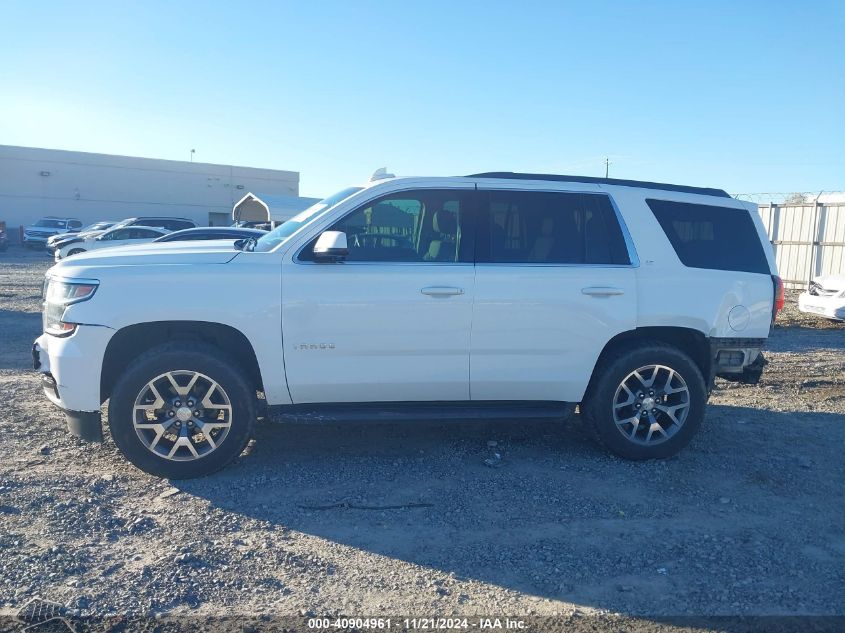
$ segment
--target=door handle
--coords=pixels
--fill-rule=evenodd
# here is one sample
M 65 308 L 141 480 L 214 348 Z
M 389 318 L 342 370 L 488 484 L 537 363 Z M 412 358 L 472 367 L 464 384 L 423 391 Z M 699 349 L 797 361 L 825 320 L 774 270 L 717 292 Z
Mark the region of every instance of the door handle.
M 425 295 L 439 297 L 460 295 L 464 294 L 464 290 L 462 288 L 454 287 L 432 286 L 430 287 L 425 287 L 421 289 L 421 293 Z
M 624 294 L 624 289 L 613 287 L 586 287 L 581 290 L 582 294 L 587 295 L 601 297 L 620 295 Z

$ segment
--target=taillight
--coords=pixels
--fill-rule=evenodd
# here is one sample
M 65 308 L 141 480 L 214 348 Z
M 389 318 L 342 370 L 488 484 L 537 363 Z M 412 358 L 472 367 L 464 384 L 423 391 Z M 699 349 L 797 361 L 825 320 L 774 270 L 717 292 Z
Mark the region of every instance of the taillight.
M 776 275 L 772 275 L 773 289 L 774 295 L 772 315 L 772 322 L 774 322 L 778 313 L 784 308 L 785 298 L 784 285 L 782 279 Z

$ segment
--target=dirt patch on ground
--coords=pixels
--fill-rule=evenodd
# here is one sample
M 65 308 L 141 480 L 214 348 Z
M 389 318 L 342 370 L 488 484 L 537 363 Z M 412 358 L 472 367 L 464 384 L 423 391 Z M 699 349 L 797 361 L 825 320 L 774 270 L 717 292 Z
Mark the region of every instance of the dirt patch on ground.
M 29 346 L 40 331 L 40 287 L 49 260 L 42 254 L 12 250 L 0 257 L 0 610 L 11 613 L 34 595 L 58 601 L 77 613 L 194 614 L 199 617 L 238 614 L 588 614 L 616 612 L 650 618 L 691 614 L 845 614 L 845 509 L 842 447 L 845 442 L 845 325 L 797 315 L 792 292 L 785 315 L 771 337 L 763 381 L 753 388 L 719 381 L 701 433 L 680 456 L 663 462 L 631 463 L 610 456 L 590 442 L 577 419 L 567 423 L 483 423 L 304 427 L 260 424 L 252 451 L 222 473 L 200 480 L 175 483 L 154 479 L 127 465 L 111 442 L 90 446 L 67 435 L 61 413 L 47 403 L 30 368 Z M 497 469 L 484 464 L 495 451 L 503 455 Z

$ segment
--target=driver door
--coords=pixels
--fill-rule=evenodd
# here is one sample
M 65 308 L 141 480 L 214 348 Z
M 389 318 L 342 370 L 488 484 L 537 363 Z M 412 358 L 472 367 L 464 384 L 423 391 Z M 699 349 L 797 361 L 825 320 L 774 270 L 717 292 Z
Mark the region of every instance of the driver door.
M 350 253 L 344 262 L 318 263 L 313 258 L 313 245 L 320 233 L 311 236 L 311 241 L 285 258 L 282 277 L 282 321 L 285 369 L 293 403 L 416 401 L 448 401 L 469 400 L 469 348 L 474 288 L 473 241 L 470 218 L 473 196 L 470 188 L 408 190 L 378 197 L 350 212 L 328 229 L 346 233 Z

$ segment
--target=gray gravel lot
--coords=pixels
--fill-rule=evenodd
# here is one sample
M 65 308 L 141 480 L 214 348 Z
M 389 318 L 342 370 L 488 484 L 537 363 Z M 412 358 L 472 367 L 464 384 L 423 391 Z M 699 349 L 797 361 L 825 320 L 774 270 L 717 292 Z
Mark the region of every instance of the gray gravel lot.
M 49 258 L 13 248 L 0 256 L 0 613 L 13 613 L 33 595 L 55 600 L 83 614 L 196 613 L 199 617 L 232 614 L 571 614 L 618 613 L 654 618 L 691 614 L 845 614 L 845 466 L 845 324 L 802 318 L 790 306 L 770 340 L 767 371 L 758 387 L 719 382 L 699 437 L 681 455 L 666 461 L 633 464 L 610 456 L 590 442 L 579 421 L 302 427 L 259 424 L 256 442 L 236 464 L 209 478 L 184 482 L 159 481 L 127 465 L 109 439 L 102 445 L 88 445 L 66 434 L 62 415 L 46 401 L 30 368 L 30 343 L 40 332 L 40 286 Z M 483 464 L 496 451 L 503 456 L 497 469 Z

